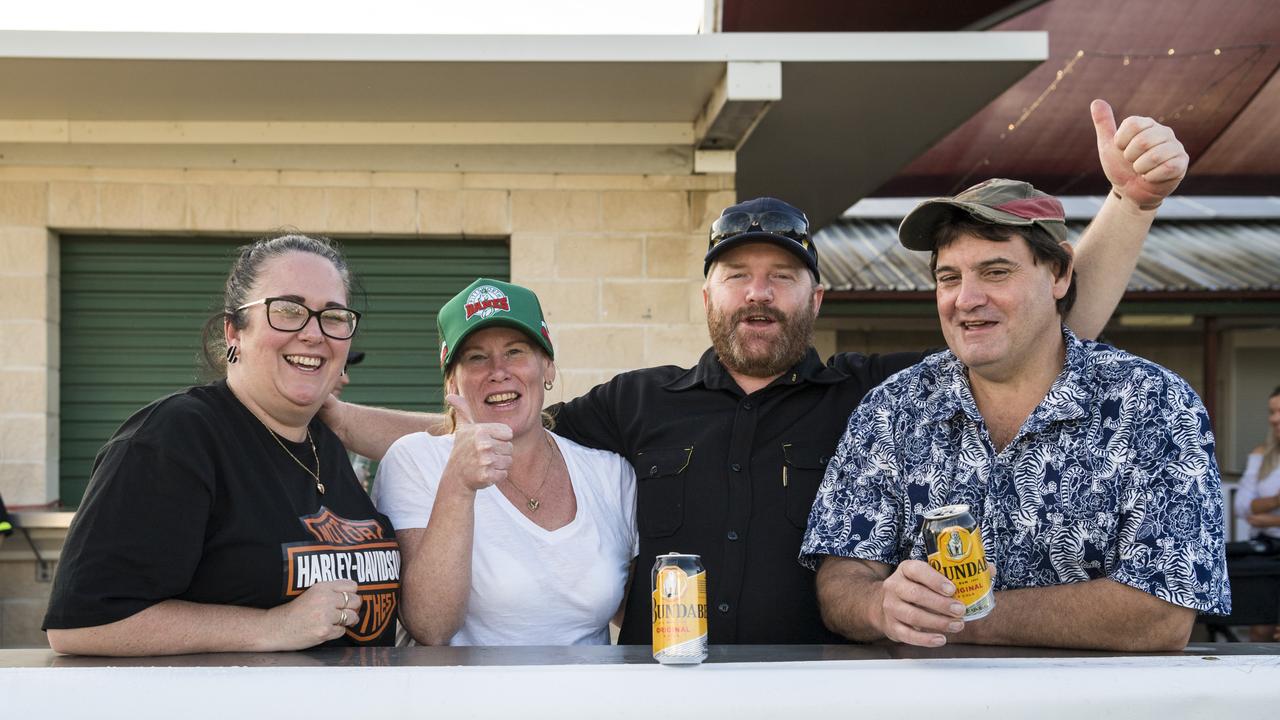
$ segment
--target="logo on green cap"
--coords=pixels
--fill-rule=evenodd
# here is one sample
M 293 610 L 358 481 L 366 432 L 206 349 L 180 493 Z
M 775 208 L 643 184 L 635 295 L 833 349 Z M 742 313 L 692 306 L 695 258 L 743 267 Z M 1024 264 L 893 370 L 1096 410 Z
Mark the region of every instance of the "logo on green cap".
M 510 312 L 510 305 L 507 295 L 497 288 L 490 285 L 483 285 L 474 289 L 468 296 L 464 306 L 466 319 L 470 321 L 473 317 L 487 318 L 499 312 Z

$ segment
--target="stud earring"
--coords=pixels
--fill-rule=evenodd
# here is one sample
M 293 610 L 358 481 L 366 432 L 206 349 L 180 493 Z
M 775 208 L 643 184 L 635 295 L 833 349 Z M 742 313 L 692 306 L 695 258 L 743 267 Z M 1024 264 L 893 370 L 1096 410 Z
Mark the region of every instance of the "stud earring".
M 553 383 L 550 381 L 544 381 L 544 386 L 545 390 L 549 391 L 553 389 Z
M 233 364 L 237 363 L 239 359 L 238 354 L 238 346 L 234 345 L 229 345 L 226 354 L 226 359 L 229 364 Z

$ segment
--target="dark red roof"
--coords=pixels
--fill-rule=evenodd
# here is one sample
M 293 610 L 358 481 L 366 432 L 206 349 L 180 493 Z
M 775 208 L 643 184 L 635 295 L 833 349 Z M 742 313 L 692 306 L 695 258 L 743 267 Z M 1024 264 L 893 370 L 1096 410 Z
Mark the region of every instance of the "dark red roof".
M 1093 154 L 1062 149 L 1091 147 L 1094 133 L 1087 105 L 1096 96 L 1110 101 L 1119 117 L 1130 114 L 1149 115 L 1174 128 L 1193 159 L 1191 169 L 1180 193 L 1278 195 L 1280 174 L 1280 13 L 1274 0 L 1051 0 L 1041 3 L 1013 2 L 938 3 L 931 0 L 900 0 L 891 4 L 871 0 L 772 2 L 725 0 L 725 30 L 957 30 L 988 24 L 1010 12 L 1024 10 L 993 25 L 992 32 L 1046 30 L 1050 38 L 1050 58 L 964 124 L 948 134 L 872 194 L 879 196 L 948 195 L 987 177 L 1017 177 L 1053 194 L 1102 194 L 1107 187 Z

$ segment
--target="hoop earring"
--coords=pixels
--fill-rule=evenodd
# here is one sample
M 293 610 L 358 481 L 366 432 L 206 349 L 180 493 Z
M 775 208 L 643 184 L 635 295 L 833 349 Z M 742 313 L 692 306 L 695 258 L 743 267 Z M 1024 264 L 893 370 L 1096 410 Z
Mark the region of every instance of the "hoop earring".
M 233 364 L 237 363 L 239 359 L 238 352 L 238 347 L 235 345 L 229 345 L 226 354 L 226 359 L 229 364 Z
M 544 381 L 544 386 L 545 390 L 549 391 L 553 389 L 553 383 L 550 381 Z

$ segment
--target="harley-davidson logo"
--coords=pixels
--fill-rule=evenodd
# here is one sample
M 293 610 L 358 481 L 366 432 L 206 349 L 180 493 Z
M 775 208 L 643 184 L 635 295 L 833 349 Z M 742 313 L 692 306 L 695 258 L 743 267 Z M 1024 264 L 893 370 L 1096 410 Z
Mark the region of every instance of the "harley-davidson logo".
M 299 518 L 306 530 L 315 538 L 315 542 L 284 543 L 282 547 L 286 564 L 285 595 L 290 598 L 300 595 L 316 583 L 344 579 L 356 581 L 361 602 L 358 622 L 346 629 L 346 636 L 360 642 L 368 642 L 383 636 L 396 616 L 400 583 L 400 554 L 396 538 L 386 538 L 377 520 L 350 520 L 337 515 L 324 506 L 317 513 Z

